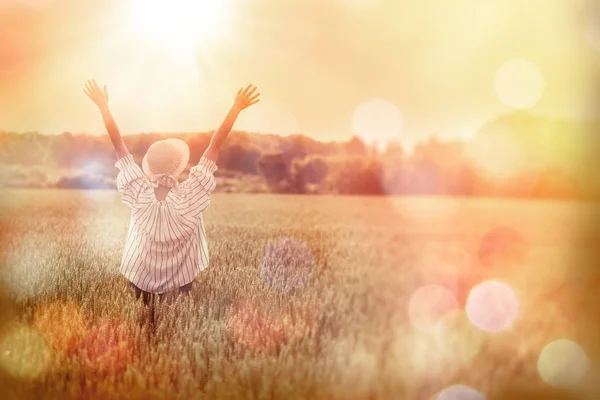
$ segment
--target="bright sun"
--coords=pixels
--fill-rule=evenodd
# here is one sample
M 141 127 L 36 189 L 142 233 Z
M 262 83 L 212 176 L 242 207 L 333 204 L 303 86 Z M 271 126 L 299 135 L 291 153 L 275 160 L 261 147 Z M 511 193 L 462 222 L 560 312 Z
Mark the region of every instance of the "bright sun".
M 192 44 L 204 43 L 214 40 L 218 34 L 222 21 L 226 2 L 222 0 L 131 0 L 131 10 L 134 27 L 140 34 L 147 35 L 152 39 L 160 41 L 169 46 L 186 46 Z

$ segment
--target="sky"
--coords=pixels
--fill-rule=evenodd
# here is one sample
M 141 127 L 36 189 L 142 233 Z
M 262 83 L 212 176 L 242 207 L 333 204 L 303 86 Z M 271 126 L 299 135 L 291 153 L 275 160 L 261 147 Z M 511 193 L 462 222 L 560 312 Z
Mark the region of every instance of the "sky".
M 240 86 L 252 83 L 260 88 L 262 102 L 244 111 L 234 128 L 255 132 L 288 134 L 302 133 L 319 140 L 348 140 L 354 133 L 369 141 L 398 140 L 409 146 L 434 134 L 442 139 L 471 139 L 483 123 L 517 108 L 550 118 L 589 119 L 595 117 L 593 82 L 600 56 L 600 23 L 595 20 L 588 0 L 443 0 L 225 0 L 218 2 L 207 0 L 0 0 L 0 131 L 37 131 L 50 134 L 66 132 L 102 134 L 105 129 L 96 108 L 82 92 L 88 78 L 108 86 L 111 109 L 123 134 L 146 132 L 198 132 L 218 128 Z

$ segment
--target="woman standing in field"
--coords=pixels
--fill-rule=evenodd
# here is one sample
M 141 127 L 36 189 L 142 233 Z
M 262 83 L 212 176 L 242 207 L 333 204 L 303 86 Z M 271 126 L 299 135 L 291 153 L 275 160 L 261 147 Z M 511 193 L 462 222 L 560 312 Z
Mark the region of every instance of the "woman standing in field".
M 144 303 L 148 305 L 151 294 L 163 294 L 174 289 L 189 294 L 194 278 L 209 265 L 208 249 L 202 213 L 210 204 L 211 195 L 216 185 L 214 173 L 217 169 L 216 162 L 221 146 L 230 132 L 240 112 L 259 101 L 259 94 L 252 84 L 238 90 L 232 106 L 223 122 L 213 135 L 209 145 L 196 166 L 192 167 L 186 180 L 179 184 L 178 177 L 188 164 L 190 152 L 186 143 L 178 139 L 169 139 L 158 141 L 152 144 L 143 158 L 142 169 L 135 163 L 124 142 L 109 109 L 106 85 L 102 90 L 94 80 L 87 82 L 84 91 L 99 108 L 119 161 L 114 164 L 120 170 L 117 179 L 117 187 L 123 202 L 132 210 L 124 252 L 121 261 L 120 272 L 127 278 L 138 299 L 142 294 Z

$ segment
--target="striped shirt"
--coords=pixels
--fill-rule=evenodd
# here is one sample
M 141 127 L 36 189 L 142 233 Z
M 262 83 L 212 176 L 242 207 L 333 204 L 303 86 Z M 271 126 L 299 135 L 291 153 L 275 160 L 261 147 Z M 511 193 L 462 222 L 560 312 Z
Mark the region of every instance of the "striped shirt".
M 154 191 L 154 187 L 130 154 L 116 161 L 115 166 L 120 170 L 117 179 L 117 188 L 121 196 L 122 202 L 130 208 L 131 214 L 125 247 L 119 271 L 136 286 L 145 291 L 155 293 L 163 293 L 190 283 L 209 263 L 208 249 L 202 213 L 209 205 L 216 183 L 214 176 L 217 166 L 212 160 L 202 157 L 197 165 L 190 169 L 189 177 L 178 185 L 181 193 L 177 194 L 170 190 L 164 200 L 157 200 Z

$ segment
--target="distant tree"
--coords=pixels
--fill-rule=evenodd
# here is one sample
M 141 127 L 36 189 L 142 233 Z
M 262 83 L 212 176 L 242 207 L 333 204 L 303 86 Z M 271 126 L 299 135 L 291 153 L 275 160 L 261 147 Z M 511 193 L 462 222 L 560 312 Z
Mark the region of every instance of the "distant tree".
M 260 149 L 256 146 L 250 143 L 245 144 L 242 142 L 238 142 L 224 147 L 219 158 L 220 163 L 223 165 L 223 168 L 242 172 L 248 174 L 258 174 L 258 162 L 262 154 Z
M 312 155 L 298 163 L 298 167 L 303 176 L 305 182 L 313 184 L 320 184 L 324 179 L 327 175 L 329 170 L 329 166 L 325 158 L 319 155 Z
M 362 171 L 361 175 L 357 176 L 354 182 L 357 189 L 354 193 L 358 194 L 375 195 L 381 195 L 385 194 L 385 189 L 382 181 L 383 175 L 383 169 L 381 163 L 377 160 L 372 160 L 366 164 L 366 165 Z
M 362 139 L 357 136 L 353 136 L 350 141 L 345 144 L 345 150 L 348 155 L 364 156 L 367 154 L 367 147 Z
M 277 192 L 283 191 L 289 189 L 289 182 L 288 182 L 290 174 L 282 152 L 277 152 L 275 153 L 263 153 L 258 162 L 259 170 L 264 177 L 271 190 Z
M 361 195 L 380 195 L 385 193 L 383 168 L 381 162 L 374 158 L 367 160 L 360 157 L 353 157 L 349 158 L 335 160 L 330 167 L 332 169 L 327 179 L 327 185 L 335 192 L 340 194 Z
M 457 171 L 451 176 L 450 181 L 446 183 L 447 194 L 459 196 L 471 196 L 477 194 L 479 180 L 475 170 L 472 166 L 465 163 L 459 167 Z
M 540 173 L 531 192 L 532 197 L 545 198 L 565 198 L 576 197 L 578 193 L 578 189 L 574 180 L 570 179 L 566 174 L 556 169 L 548 169 Z
M 430 159 L 422 159 L 417 161 L 415 160 L 412 165 L 409 183 L 409 190 L 411 194 L 430 195 L 441 194 L 441 175 L 440 170 L 436 162 Z
M 404 155 L 404 150 L 402 147 L 400 143 L 393 141 L 389 141 L 386 146 L 385 151 L 383 154 L 383 157 L 390 158 L 401 159 Z
M 303 135 L 294 135 L 283 138 L 280 143 L 279 147 L 287 163 L 291 166 L 292 161 L 295 159 L 304 159 L 309 152 L 308 146 L 309 139 Z
M 195 135 L 188 139 L 187 143 L 190 150 L 190 159 L 189 161 L 191 165 L 196 165 L 199 161 L 202 155 L 207 148 L 210 142 L 210 137 L 207 133 L 202 135 Z M 218 161 L 218 165 L 220 164 Z

